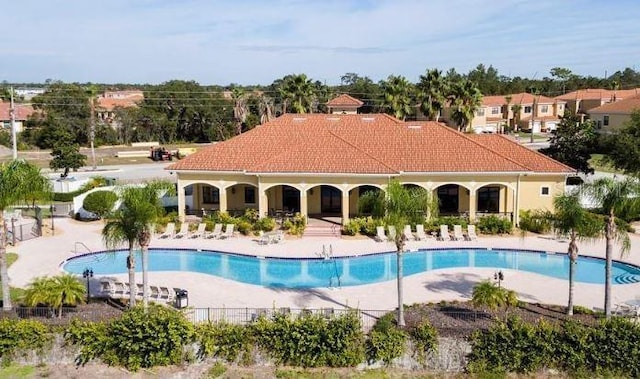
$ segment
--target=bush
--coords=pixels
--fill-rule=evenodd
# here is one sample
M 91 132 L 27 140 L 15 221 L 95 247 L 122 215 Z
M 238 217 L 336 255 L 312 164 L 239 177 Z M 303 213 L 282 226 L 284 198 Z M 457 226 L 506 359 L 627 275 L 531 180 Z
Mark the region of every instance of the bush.
M 47 327 L 38 321 L 24 320 L 0 319 L 0 355 L 4 362 L 8 362 L 17 353 L 21 351 L 30 351 L 43 349 L 53 338 Z
M 95 358 L 101 358 L 106 364 L 123 366 L 129 370 L 136 370 L 161 365 L 179 364 L 183 361 L 185 346 L 192 342 L 194 334 L 194 327 L 180 312 L 161 305 L 151 304 L 146 310 L 140 306 L 128 310 L 121 317 L 107 324 L 84 323 L 75 321 L 65 330 L 65 341 L 71 344 L 80 345 L 80 354 L 75 361 L 79 364 L 84 364 Z
M 235 362 L 239 359 L 249 361 L 254 340 L 250 329 L 241 325 L 235 325 L 224 323 L 205 323 L 197 326 L 195 332 L 196 340 L 200 345 L 198 356 L 201 358 L 214 357 L 223 359 L 228 362 Z
M 499 308 L 516 306 L 518 303 L 518 299 L 515 291 L 500 287 L 488 281 L 484 281 L 473 287 L 471 303 L 476 307 L 485 307 L 494 310 Z
M 410 330 L 410 335 L 415 344 L 415 349 L 418 355 L 423 362 L 424 360 L 425 354 L 436 349 L 438 344 L 438 335 L 437 331 L 434 327 L 430 325 L 429 321 L 426 318 L 420 322 L 420 323 Z
M 117 194 L 111 191 L 96 191 L 87 195 L 84 200 L 83 204 L 83 208 L 87 211 L 94 213 L 100 217 L 102 217 L 112 210 L 118 198 Z
M 484 234 L 511 234 L 513 226 L 511 221 L 494 215 L 489 215 L 478 219 L 477 226 L 480 232 Z
M 360 232 L 365 235 L 370 236 L 376 236 L 377 232 L 376 228 L 379 226 L 383 226 L 385 225 L 384 220 L 379 218 L 367 217 L 364 221 L 361 227 Z
M 294 217 L 286 219 L 283 223 L 282 228 L 292 235 L 297 235 L 299 236 L 303 234 L 306 227 L 306 218 L 297 212 Z
M 425 232 L 440 232 L 440 225 L 447 225 L 450 231 L 452 230 L 454 225 L 461 225 L 463 229 L 467 227 L 468 223 L 467 219 L 462 217 L 446 216 L 442 216 L 444 217 L 439 217 L 431 220 L 425 224 Z
M 377 321 L 370 333 L 366 342 L 366 357 L 369 362 L 374 362 L 381 361 L 388 365 L 396 358 L 400 357 L 405 352 L 407 336 L 406 333 L 396 327 L 393 313 L 388 313 Z
M 238 221 L 236 225 L 237 229 L 241 234 L 245 235 L 249 235 L 251 232 L 253 228 L 251 223 L 250 222 L 243 219 L 243 220 Z
M 548 211 L 542 210 L 524 210 L 520 212 L 519 228 L 524 231 L 527 231 L 535 233 L 546 233 L 551 231 L 552 226 L 550 221 L 551 215 Z
M 345 235 L 354 236 L 359 233 L 363 225 L 363 219 L 359 218 L 354 218 L 349 220 L 347 224 L 343 226 L 342 233 Z
M 253 228 L 256 231 L 270 232 L 270 231 L 274 230 L 276 226 L 276 222 L 273 218 L 269 217 L 264 217 L 255 221 Z

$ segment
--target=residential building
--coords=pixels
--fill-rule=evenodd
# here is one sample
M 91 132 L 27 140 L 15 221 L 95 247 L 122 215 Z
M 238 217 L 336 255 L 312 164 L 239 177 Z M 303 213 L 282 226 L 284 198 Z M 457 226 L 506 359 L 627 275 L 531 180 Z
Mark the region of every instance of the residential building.
M 535 95 L 527 93 L 508 94 L 510 95 L 487 96 L 483 97 L 482 104 L 476 111 L 470 127 L 475 133 L 491 133 L 502 132 L 507 127 L 513 130 L 532 130 L 536 132 L 547 132 L 555 129 L 565 109 L 565 102 L 540 95 Z M 448 124 L 453 124 L 451 117 L 451 108 L 447 108 L 443 115 Z
M 346 94 L 342 94 L 326 103 L 327 108 L 329 113 L 342 114 L 357 114 L 359 109 L 364 103 L 360 100 Z
M 640 88 L 634 88 L 636 89 L 620 90 L 594 89 L 584 89 L 571 92 L 558 96 L 554 99 L 564 101 L 568 110 L 573 113 L 582 114 L 587 114 L 590 110 L 611 102 L 615 102 L 640 95 Z
M 630 119 L 631 113 L 635 110 L 640 112 L 640 94 L 626 99 L 608 103 L 589 110 L 588 114 L 591 120 L 595 122 L 597 128 L 606 131 L 617 129 Z
M 34 113 L 34 109 L 31 105 L 14 103 L 16 132 L 20 132 L 24 129 L 25 125 L 24 125 L 30 116 Z M 10 102 L 0 102 L 0 125 L 3 130 L 7 130 L 11 131 L 11 114 L 10 109 L 11 105 Z
M 111 125 L 117 127 L 117 123 L 114 124 L 115 118 L 115 111 L 117 107 L 127 108 L 128 107 L 136 107 L 144 98 L 143 91 L 139 90 L 125 90 L 121 91 L 106 91 L 97 97 L 96 112 L 98 120 Z
M 519 212 L 525 209 L 552 208 L 554 196 L 564 192 L 566 176 L 576 173 L 573 169 L 516 143 L 502 135 L 473 135 L 461 133 L 440 123 L 432 122 L 404 122 L 385 114 L 285 114 L 272 121 L 233 138 L 205 148 L 168 167 L 177 176 L 179 215 L 182 220 L 187 213 L 214 210 L 226 211 L 257 208 L 261 217 L 275 213 L 279 210 L 298 212 L 309 217 L 333 215 L 341 218 L 343 224 L 356 214 L 359 195 L 372 190 L 384 190 L 390 179 L 398 179 L 402 184 L 425 188 L 438 198 L 440 214 L 465 214 L 472 220 L 486 214 L 497 214 L 518 222 Z M 187 194 L 192 205 L 192 209 L 186 209 Z

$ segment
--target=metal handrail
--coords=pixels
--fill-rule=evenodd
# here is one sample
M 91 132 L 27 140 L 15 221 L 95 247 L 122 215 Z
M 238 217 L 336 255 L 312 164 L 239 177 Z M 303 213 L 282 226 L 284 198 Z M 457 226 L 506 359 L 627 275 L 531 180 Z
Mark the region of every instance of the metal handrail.
M 78 251 L 77 249 L 78 245 L 80 245 L 84 247 L 89 253 L 93 253 L 93 251 L 89 248 L 82 242 L 76 241 L 74 244 L 74 254 L 78 255 Z

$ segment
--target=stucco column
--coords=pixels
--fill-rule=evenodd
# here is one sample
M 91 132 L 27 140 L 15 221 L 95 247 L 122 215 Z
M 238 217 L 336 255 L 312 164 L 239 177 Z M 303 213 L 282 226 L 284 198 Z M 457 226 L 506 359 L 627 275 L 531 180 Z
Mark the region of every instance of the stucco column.
M 227 212 L 228 207 L 227 200 L 227 190 L 228 189 L 224 188 L 223 189 L 219 189 L 219 211 L 222 212 Z
M 475 222 L 476 218 L 477 204 L 477 200 L 476 191 L 477 190 L 473 189 L 469 191 L 469 220 L 471 223 Z
M 307 190 L 301 190 L 300 193 L 300 214 L 305 218 L 308 214 L 308 201 Z
M 349 191 L 347 190 L 343 190 L 342 193 L 342 199 L 341 203 L 342 213 L 342 225 L 346 225 L 349 220 Z
M 258 187 L 258 205 L 259 217 L 262 218 L 268 216 L 268 198 L 266 192 L 260 184 Z
M 514 192 L 513 216 L 513 220 L 514 226 L 518 226 L 519 224 L 519 220 L 520 198 L 520 190 L 521 176 L 519 175 L 518 174 L 516 188 Z
M 178 181 L 178 188 L 177 192 L 178 198 L 178 217 L 180 221 L 180 222 L 184 222 L 185 218 L 185 206 L 186 206 L 184 186 L 180 184 L 180 181 Z

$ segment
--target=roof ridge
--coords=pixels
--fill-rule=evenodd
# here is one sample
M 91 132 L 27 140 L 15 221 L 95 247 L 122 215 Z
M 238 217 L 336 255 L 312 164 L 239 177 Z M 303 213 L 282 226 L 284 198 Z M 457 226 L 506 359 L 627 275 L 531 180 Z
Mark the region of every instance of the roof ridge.
M 557 163 L 573 171 L 577 171 L 573 168 L 561 162 L 551 158 L 548 156 L 539 152 L 539 151 L 532 149 L 530 149 L 520 144 L 513 141 L 505 136 L 500 134 L 495 135 L 506 140 L 512 143 L 520 148 L 525 149 L 530 152 L 535 154 L 547 160 L 549 160 L 555 163 Z M 536 171 L 530 168 L 528 168 L 532 171 Z
M 448 131 L 459 135 L 469 141 L 476 145 L 497 155 L 502 158 L 515 164 L 523 168 L 528 171 L 535 171 L 530 168 L 496 151 L 495 150 L 481 144 L 476 140 L 459 131 L 453 129 L 449 127 L 442 125 L 443 128 L 448 129 Z

